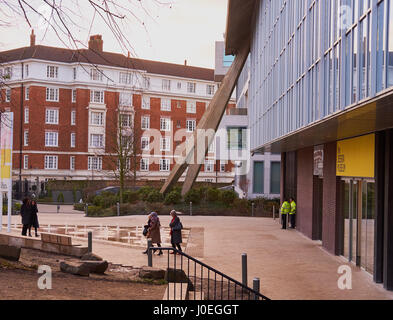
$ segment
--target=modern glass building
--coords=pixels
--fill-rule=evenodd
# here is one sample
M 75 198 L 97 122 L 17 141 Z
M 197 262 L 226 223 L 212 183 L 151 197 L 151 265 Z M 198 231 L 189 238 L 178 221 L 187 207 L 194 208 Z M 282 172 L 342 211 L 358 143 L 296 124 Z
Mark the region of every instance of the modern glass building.
M 226 36 L 226 54 L 235 54 L 244 46 L 250 46 L 250 82 L 248 96 L 251 136 L 251 149 L 255 152 L 281 152 L 281 198 L 296 197 L 298 206 L 297 229 L 314 240 L 321 240 L 323 247 L 333 254 L 342 256 L 373 275 L 376 282 L 381 283 L 388 289 L 393 290 L 393 66 L 393 0 L 229 0 Z

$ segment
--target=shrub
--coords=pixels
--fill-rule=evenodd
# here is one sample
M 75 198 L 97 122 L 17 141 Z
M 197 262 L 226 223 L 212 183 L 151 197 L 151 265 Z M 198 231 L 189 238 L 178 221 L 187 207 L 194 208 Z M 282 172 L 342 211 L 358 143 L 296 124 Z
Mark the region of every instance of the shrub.
M 21 209 L 21 204 L 19 203 L 15 203 L 14 207 L 16 211 L 20 211 Z
M 85 211 L 85 204 L 83 203 L 75 203 L 73 207 L 74 210 L 81 211 Z
M 161 202 L 157 202 L 153 203 L 147 203 L 146 208 L 147 212 L 155 212 L 159 214 L 164 214 L 165 208 L 164 204 Z
M 226 190 L 222 192 L 221 199 L 222 203 L 227 206 L 230 206 L 234 201 L 237 197 L 235 192 L 231 190 Z
M 207 191 L 207 201 L 214 202 L 219 200 L 220 198 L 220 190 L 219 190 L 216 188 L 209 188 Z
M 138 190 L 139 198 L 139 199 L 143 201 L 147 201 L 147 199 L 150 193 L 155 189 L 149 186 L 143 186 L 142 188 Z
M 182 198 L 181 193 L 176 190 L 174 190 L 166 195 L 164 203 L 166 205 L 173 205 L 178 204 L 181 202 Z
M 101 216 L 103 213 L 103 209 L 101 207 L 95 206 L 89 206 L 88 209 L 88 216 Z
M 123 203 L 136 203 L 139 199 L 139 193 L 137 192 L 131 191 L 127 191 L 123 193 Z
M 163 196 L 162 195 L 159 191 L 154 189 L 148 195 L 146 199 L 147 202 L 152 203 L 161 202 L 163 200 Z
M 57 200 L 57 202 L 61 202 L 64 203 L 64 196 L 62 192 L 61 191 L 58 195 Z
M 184 200 L 187 204 L 190 202 L 192 202 L 194 204 L 199 204 L 201 200 L 201 197 L 200 190 L 194 189 L 192 189 L 185 195 Z

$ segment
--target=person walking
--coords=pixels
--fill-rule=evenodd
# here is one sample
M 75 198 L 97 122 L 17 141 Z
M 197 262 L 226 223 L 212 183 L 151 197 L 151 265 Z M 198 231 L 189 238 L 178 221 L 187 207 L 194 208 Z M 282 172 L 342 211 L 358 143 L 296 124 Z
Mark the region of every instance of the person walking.
M 182 249 L 180 244 L 182 243 L 182 233 L 181 231 L 183 228 L 182 224 L 175 210 L 172 210 L 170 214 L 172 218 L 170 225 L 171 231 L 170 229 L 171 241 L 172 246 L 175 250 L 177 246 L 177 249 L 182 253 Z M 175 255 L 175 252 L 170 253 Z
M 29 226 L 29 236 L 31 236 L 31 228 L 34 227 L 35 231 L 35 237 L 39 237 L 38 232 L 39 225 L 38 218 L 38 214 L 37 216 L 38 211 L 37 202 L 34 200 L 32 200 L 31 203 L 31 222 Z
M 286 198 L 284 198 L 284 201 L 281 208 L 282 227 L 282 229 L 286 229 L 287 221 L 287 217 L 290 211 L 290 205 Z
M 153 244 L 157 244 L 157 247 L 161 248 L 161 241 L 160 228 L 161 226 L 159 218 L 157 213 L 156 212 L 152 212 L 149 217 L 149 222 L 150 222 L 148 230 L 147 238 L 151 238 L 152 240 L 152 247 L 154 247 Z M 159 256 L 163 254 L 162 250 L 160 248 L 158 256 L 159 254 Z M 155 253 L 157 249 L 154 249 L 153 253 Z
M 29 197 L 28 199 L 27 197 L 23 199 L 21 208 L 20 213 L 21 211 L 22 225 L 23 225 L 22 230 L 22 236 L 27 236 L 27 232 L 30 226 L 31 222 L 31 209 Z
M 291 224 L 291 228 L 294 229 L 295 229 L 296 225 L 296 203 L 295 201 L 291 196 L 290 201 L 290 210 L 289 215 Z

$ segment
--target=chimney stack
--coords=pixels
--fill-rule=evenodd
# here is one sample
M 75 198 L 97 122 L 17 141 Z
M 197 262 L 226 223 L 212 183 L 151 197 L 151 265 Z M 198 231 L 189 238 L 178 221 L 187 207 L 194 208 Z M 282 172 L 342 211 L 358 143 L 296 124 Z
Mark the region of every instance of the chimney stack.
M 30 45 L 31 47 L 35 46 L 35 41 L 36 37 L 34 33 L 34 29 L 33 28 L 30 36 Z
M 103 50 L 103 44 L 102 35 L 92 35 L 90 38 L 88 45 L 89 49 L 98 52 L 102 52 Z

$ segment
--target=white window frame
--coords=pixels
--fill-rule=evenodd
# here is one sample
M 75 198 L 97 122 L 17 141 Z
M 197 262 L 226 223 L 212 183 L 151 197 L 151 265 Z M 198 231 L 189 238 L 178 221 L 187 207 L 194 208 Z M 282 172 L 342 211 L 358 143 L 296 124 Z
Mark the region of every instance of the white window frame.
M 167 152 L 169 152 L 171 149 L 171 142 L 169 137 L 161 137 L 160 140 L 160 151 Z
M 99 69 L 93 68 L 91 69 L 90 70 L 90 80 L 95 81 L 102 81 L 103 79 L 103 71 Z
M 24 112 L 24 123 L 27 124 L 29 123 L 29 107 L 25 107 Z
M 194 119 L 189 119 L 187 120 L 186 121 L 186 128 L 188 133 L 191 133 L 195 131 L 196 129 L 196 120 Z
M 122 84 L 130 84 L 132 83 L 133 75 L 132 73 L 128 72 L 119 72 L 119 83 Z
M 169 118 L 160 118 L 160 131 L 169 132 L 171 131 L 171 119 Z
M 52 131 L 46 131 L 45 134 L 45 147 L 58 147 L 58 132 Z
M 215 85 L 213 85 L 207 84 L 206 89 L 206 94 L 211 96 L 215 94 Z
M 162 79 L 162 90 L 165 91 L 171 91 L 171 80 L 167 79 Z
M 90 142 L 89 144 L 91 148 L 104 148 L 104 135 L 102 134 L 90 134 Z
M 24 155 L 24 164 L 23 166 L 24 170 L 28 170 L 30 168 L 28 167 L 29 161 L 29 157 L 28 155 Z
M 57 79 L 58 77 L 58 66 L 47 65 L 47 78 L 53 79 Z
M 148 172 L 149 170 L 149 159 L 147 158 L 141 158 L 140 165 L 140 171 L 143 172 Z
M 5 102 L 10 102 L 11 100 L 11 89 L 7 88 L 5 94 Z
M 72 110 L 71 113 L 71 124 L 72 126 L 76 125 L 76 110 Z
M 25 92 L 25 100 L 29 101 L 27 100 L 29 100 L 30 88 L 31 87 L 26 87 Z
M 104 104 L 105 98 L 105 92 L 102 90 L 90 90 L 90 102 L 93 103 L 100 104 Z
M 25 67 L 25 77 L 28 77 L 29 75 L 29 64 L 26 64 Z
M 182 83 L 181 82 L 177 82 L 177 90 L 179 90 L 179 92 L 182 88 Z
M 92 111 L 90 115 L 90 125 L 99 126 L 104 126 L 104 112 Z
M 102 157 L 89 156 L 88 159 L 88 170 L 91 171 L 95 171 L 93 170 L 100 171 L 102 170 Z
M 194 101 L 187 101 L 186 113 L 195 114 L 196 114 L 196 102 Z
M 226 172 L 226 165 L 228 164 L 227 161 L 223 160 L 220 160 L 220 171 L 221 173 Z
M 159 168 L 160 172 L 169 172 L 170 170 L 170 160 L 168 159 L 160 159 L 160 161 Z
M 70 134 L 70 147 L 72 148 L 76 148 L 76 132 L 75 134 L 74 132 Z
M 58 156 L 48 155 L 45 156 L 44 164 L 44 168 L 47 170 L 57 170 L 58 168 Z
M 59 109 L 50 108 L 46 108 L 45 117 L 45 123 L 48 124 L 58 125 L 59 123 Z
M 77 69 L 75 66 L 73 69 L 73 80 L 76 80 L 77 78 Z
M 129 92 L 120 92 L 119 95 L 119 106 L 130 106 L 130 108 L 133 104 L 133 94 Z
M 142 99 L 142 109 L 146 110 L 150 110 L 150 96 L 143 96 Z
M 59 88 L 47 87 L 46 90 L 46 101 L 58 102 L 59 100 Z
M 127 113 L 124 113 L 120 114 L 120 119 L 122 128 L 131 128 L 132 126 L 132 119 L 133 119 L 131 114 Z M 124 120 L 127 119 L 126 121 Z
M 196 93 L 196 83 L 194 82 L 187 82 L 187 92 L 190 93 Z
M 29 130 L 25 130 L 24 133 L 24 146 L 28 146 L 29 144 Z
M 171 109 L 171 101 L 170 99 L 162 98 L 161 99 L 161 111 L 169 111 L 170 113 Z
M 70 156 L 70 169 L 71 171 L 75 171 L 75 156 Z
M 150 116 L 142 116 L 141 119 L 141 129 L 144 130 L 149 130 L 150 128 Z
M 72 89 L 72 103 L 76 103 L 77 97 L 77 93 L 76 89 Z
M 148 137 L 141 137 L 141 150 L 144 151 L 150 151 L 150 138 Z
M 214 162 L 216 161 L 212 160 L 205 160 L 204 167 L 205 174 L 206 173 L 213 173 L 214 171 L 214 167 L 215 163 Z

